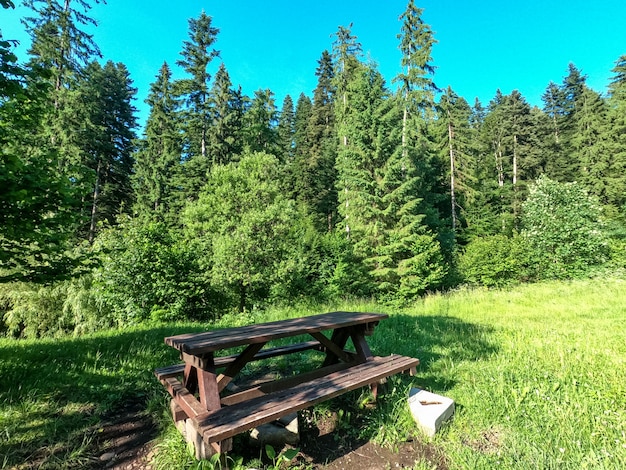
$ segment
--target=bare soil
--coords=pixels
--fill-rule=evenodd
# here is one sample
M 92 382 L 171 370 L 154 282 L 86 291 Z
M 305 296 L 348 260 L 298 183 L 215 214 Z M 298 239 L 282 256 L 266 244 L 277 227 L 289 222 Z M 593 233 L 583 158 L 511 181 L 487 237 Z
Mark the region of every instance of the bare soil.
M 447 470 L 448 466 L 445 456 L 432 444 L 421 442 L 418 437 L 402 442 L 393 450 L 353 436 L 349 433 L 337 428 L 337 414 L 330 413 L 322 419 L 316 419 L 314 425 L 305 419 L 300 427 L 301 441 L 298 446 L 300 453 L 297 459 L 302 468 L 310 468 L 316 470 L 346 470 L 350 469 L 373 470 L 413 468 L 416 461 L 426 461 L 430 467 L 442 470 Z M 142 406 L 135 404 L 115 413 L 102 422 L 94 450 L 93 468 L 124 470 L 151 469 L 154 441 L 157 435 L 157 429 L 151 418 L 142 413 Z M 240 455 L 248 454 L 250 458 L 259 457 L 259 450 L 248 448 L 234 450 Z

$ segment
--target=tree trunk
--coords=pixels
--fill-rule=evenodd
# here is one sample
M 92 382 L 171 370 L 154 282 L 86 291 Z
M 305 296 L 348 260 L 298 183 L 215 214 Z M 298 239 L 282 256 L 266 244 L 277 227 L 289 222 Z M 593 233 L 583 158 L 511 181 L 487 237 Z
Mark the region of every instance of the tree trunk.
M 455 185 L 455 162 L 453 144 L 454 133 L 451 121 L 450 113 L 448 110 L 448 130 L 449 146 L 450 168 L 450 180 L 451 202 L 452 226 L 453 233 L 457 232 L 456 231 L 457 220 L 456 219 L 456 208 Z
M 238 309 L 239 313 L 243 313 L 245 309 L 246 305 L 247 295 L 247 288 L 244 282 L 240 280 L 239 287 L 240 293 L 239 300 L 239 304 Z
M 90 227 L 88 236 L 88 240 L 91 245 L 94 241 L 96 228 L 97 218 L 97 211 L 98 203 L 100 192 L 100 180 L 101 166 L 101 162 L 99 159 L 97 166 L 96 173 L 96 177 L 93 196 L 91 215 Z

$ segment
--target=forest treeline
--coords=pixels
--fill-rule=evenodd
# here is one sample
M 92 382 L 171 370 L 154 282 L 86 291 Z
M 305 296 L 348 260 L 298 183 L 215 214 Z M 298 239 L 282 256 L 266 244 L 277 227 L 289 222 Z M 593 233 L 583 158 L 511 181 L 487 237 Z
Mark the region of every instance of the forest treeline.
M 0 38 L 0 143 L 2 150 L 0 197 L 0 329 L 16 337 L 85 330 L 149 320 L 206 319 L 257 308 L 269 302 L 326 301 L 348 296 L 371 297 L 398 305 L 414 301 L 427 292 L 469 284 L 493 286 L 551 278 L 573 278 L 625 267 L 626 251 L 626 54 L 617 59 L 606 96 L 587 87 L 585 75 L 573 64 L 564 64 L 563 79 L 547 84 L 542 107 L 531 106 L 517 90 L 505 96 L 499 90 L 489 103 L 469 102 L 451 89 L 438 89 L 431 52 L 435 37 L 413 0 L 400 17 L 398 36 L 402 72 L 386 80 L 365 54 L 350 26 L 340 26 L 317 62 L 315 89 L 277 104 L 271 89 L 260 89 L 248 97 L 233 83 L 217 49 L 219 30 L 205 12 L 190 20 L 177 64 L 186 76 L 175 81 L 167 62 L 156 73 L 147 101 L 150 111 L 144 130 L 138 135 L 133 82 L 125 64 L 102 60 L 97 44 L 84 29 L 96 21 L 88 15 L 93 0 L 25 0 L 31 15 L 23 19 L 32 42 L 27 58 L 16 58 L 11 40 Z M 10 0 L 0 0 L 4 9 L 14 6 Z

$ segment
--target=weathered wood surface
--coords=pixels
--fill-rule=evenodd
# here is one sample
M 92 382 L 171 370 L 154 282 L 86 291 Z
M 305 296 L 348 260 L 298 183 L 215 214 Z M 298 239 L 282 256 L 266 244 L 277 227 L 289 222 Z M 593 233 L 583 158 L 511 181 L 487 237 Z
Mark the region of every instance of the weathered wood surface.
M 220 441 L 265 423 L 271 422 L 284 415 L 304 409 L 352 390 L 375 383 L 387 377 L 401 372 L 414 371 L 420 360 L 403 356 L 390 356 L 386 357 L 374 357 L 367 361 L 312 380 L 300 383 L 291 387 L 254 398 L 195 417 L 197 428 L 201 433 L 205 442 L 211 443 Z
M 243 345 L 258 343 L 265 343 L 272 340 L 303 334 L 312 334 L 327 330 L 334 330 L 346 328 L 353 326 L 361 328 L 369 334 L 373 328 L 379 321 L 389 316 L 384 314 L 353 312 L 332 312 L 312 316 L 283 320 L 240 327 L 220 329 L 207 332 L 184 334 L 165 338 L 165 343 L 184 353 L 200 356 L 204 354 Z
M 318 341 L 309 341 L 295 344 L 270 348 L 259 351 L 249 362 L 261 360 L 288 354 L 307 351 L 315 349 L 321 351 L 325 350 Z M 170 377 L 174 377 L 182 375 L 185 367 L 185 363 L 182 363 L 159 368 L 154 371 L 156 377 L 160 380 Z M 214 358 L 214 365 L 215 369 L 228 367 L 237 359 L 239 355 L 228 355 Z

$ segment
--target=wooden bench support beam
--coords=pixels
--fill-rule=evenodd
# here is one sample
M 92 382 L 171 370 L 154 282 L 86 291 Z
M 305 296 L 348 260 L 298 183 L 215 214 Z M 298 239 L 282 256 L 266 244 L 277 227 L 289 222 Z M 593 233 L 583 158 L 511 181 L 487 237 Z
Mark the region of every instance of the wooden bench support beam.
M 317 341 L 309 341 L 291 345 L 274 347 L 259 351 L 250 362 L 279 356 L 293 353 L 302 352 L 309 350 L 314 350 L 323 351 L 326 349 Z M 185 363 L 173 365 L 159 368 L 155 370 L 155 374 L 159 381 L 167 378 L 181 376 L 184 371 Z M 229 356 L 215 357 L 213 360 L 215 369 L 219 369 L 224 368 L 229 366 L 237 359 L 238 355 L 227 355 Z M 194 356 L 190 356 L 185 353 L 182 354 L 192 362 L 195 363 Z
M 420 363 L 417 359 L 401 356 L 373 357 L 366 362 L 296 385 L 292 387 L 235 404 L 196 418 L 198 429 L 202 431 L 204 441 L 208 443 L 218 442 L 255 427 L 273 421 L 282 416 L 304 409 L 352 390 L 375 383 L 394 374 L 416 367 Z

